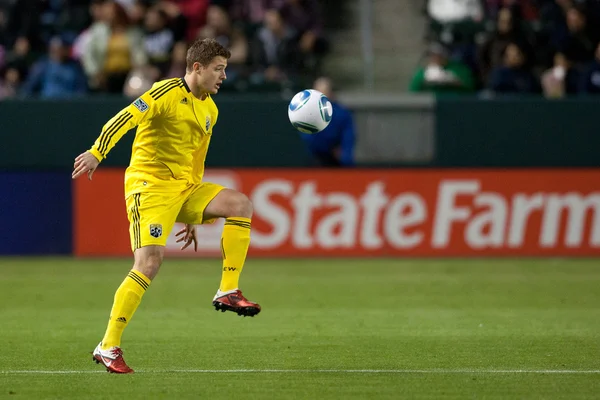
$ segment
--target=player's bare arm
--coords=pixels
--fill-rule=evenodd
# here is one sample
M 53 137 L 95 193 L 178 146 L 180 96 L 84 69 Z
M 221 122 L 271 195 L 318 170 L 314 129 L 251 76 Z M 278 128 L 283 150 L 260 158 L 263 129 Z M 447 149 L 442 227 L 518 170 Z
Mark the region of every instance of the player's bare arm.
M 90 152 L 86 151 L 75 158 L 74 167 L 72 174 L 72 179 L 76 179 L 85 173 L 89 174 L 87 179 L 92 180 L 92 176 L 94 172 L 98 166 L 100 161 Z

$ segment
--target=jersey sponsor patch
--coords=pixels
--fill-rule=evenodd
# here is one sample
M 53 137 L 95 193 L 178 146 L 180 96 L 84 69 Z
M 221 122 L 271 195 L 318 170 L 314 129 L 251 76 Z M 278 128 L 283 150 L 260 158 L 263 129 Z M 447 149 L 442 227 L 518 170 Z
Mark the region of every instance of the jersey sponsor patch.
M 150 224 L 150 235 L 155 238 L 160 238 L 158 237 L 162 236 L 162 225 L 160 224 Z
M 208 133 L 210 129 L 211 123 L 211 121 L 210 116 L 206 116 L 206 132 Z
M 133 104 L 140 112 L 144 112 L 148 110 L 149 106 L 148 105 L 143 99 L 139 98 L 133 102 Z

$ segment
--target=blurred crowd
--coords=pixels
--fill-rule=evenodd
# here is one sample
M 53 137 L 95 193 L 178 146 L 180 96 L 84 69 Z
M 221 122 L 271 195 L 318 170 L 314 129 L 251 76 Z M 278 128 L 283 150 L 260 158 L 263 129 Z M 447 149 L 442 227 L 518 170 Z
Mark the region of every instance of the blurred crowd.
M 135 97 L 149 88 L 157 80 L 184 75 L 186 51 L 189 44 L 199 38 L 214 38 L 231 50 L 226 80 L 221 90 L 277 90 L 317 76 L 321 62 L 329 47 L 323 29 L 323 16 L 317 0 L 25 0 L 0 0 L 0 98 L 26 96 L 53 98 L 99 93 L 120 94 Z
M 410 90 L 457 94 L 474 92 L 491 95 L 519 95 L 536 94 L 551 98 L 600 93 L 600 0 L 425 0 L 424 11 L 428 18 L 427 38 L 430 43 L 423 65 L 416 71 L 410 84 Z

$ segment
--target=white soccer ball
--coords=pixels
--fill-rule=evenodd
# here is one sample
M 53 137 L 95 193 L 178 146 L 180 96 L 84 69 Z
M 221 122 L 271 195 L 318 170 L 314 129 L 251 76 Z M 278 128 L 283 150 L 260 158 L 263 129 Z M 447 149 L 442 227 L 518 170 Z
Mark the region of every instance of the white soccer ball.
M 327 127 L 332 119 L 333 109 L 331 103 L 327 97 L 319 91 L 312 89 L 308 89 L 297 93 L 292 99 L 289 104 L 288 111 L 288 116 L 291 123 L 297 130 L 304 133 L 313 134 L 321 131 Z

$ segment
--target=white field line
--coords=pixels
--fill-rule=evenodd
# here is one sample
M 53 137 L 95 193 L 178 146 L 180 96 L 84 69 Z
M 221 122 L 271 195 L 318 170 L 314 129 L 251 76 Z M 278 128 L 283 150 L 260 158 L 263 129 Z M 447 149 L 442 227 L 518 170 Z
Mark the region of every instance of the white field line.
M 288 374 L 389 374 L 600 374 L 600 370 L 550 370 L 502 369 L 497 370 L 489 369 L 430 369 L 391 369 L 387 370 L 383 369 L 221 369 L 162 369 L 160 370 L 139 370 L 134 373 L 139 374 L 167 374 L 171 373 L 182 374 L 237 374 L 242 373 L 261 374 L 265 373 Z M 51 375 L 107 373 L 103 370 L 0 370 L 0 375 L 27 375 L 46 374 Z

